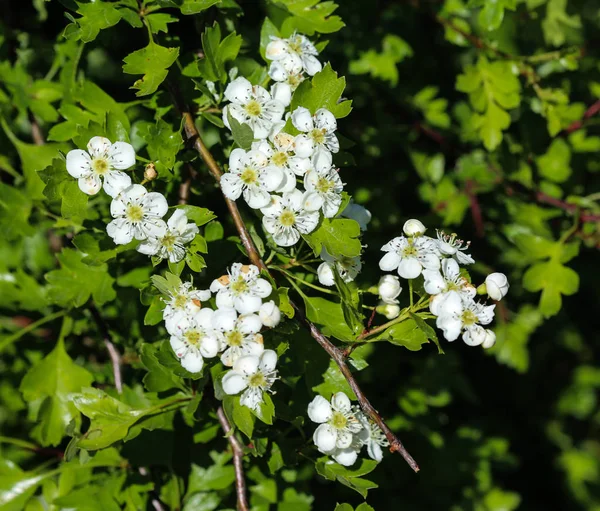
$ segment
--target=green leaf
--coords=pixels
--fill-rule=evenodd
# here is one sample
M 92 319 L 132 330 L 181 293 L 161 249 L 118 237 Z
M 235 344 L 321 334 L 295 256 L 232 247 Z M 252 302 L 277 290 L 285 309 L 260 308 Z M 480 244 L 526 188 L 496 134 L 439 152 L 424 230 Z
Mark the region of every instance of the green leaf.
M 79 307 L 85 304 L 91 295 L 97 305 L 102 305 L 107 302 L 114 300 L 116 296 L 113 286 L 114 280 L 108 272 L 108 266 L 104 264 L 90 266 L 82 262 L 84 254 L 72 249 L 64 249 L 57 257 L 61 267 L 44 275 L 48 283 L 48 296 L 52 302 L 65 307 Z
M 22 193 L 16 188 L 0 182 L 0 230 L 3 236 L 6 241 L 11 241 L 34 233 L 33 229 L 29 224 L 28 220 L 32 210 L 32 204 L 28 197 Z
M 120 11 L 110 2 L 98 1 L 87 3 L 78 3 L 78 7 L 77 11 L 82 17 L 73 19 L 74 25 L 68 26 L 66 32 L 69 39 L 76 40 L 80 40 L 85 43 L 93 41 L 98 35 L 100 31 L 115 25 L 119 22 L 122 16 Z
M 36 424 L 31 435 L 43 445 L 58 445 L 61 441 L 65 434 L 65 430 L 70 421 L 78 417 L 78 413 L 70 397 L 71 393 L 80 391 L 82 387 L 90 386 L 94 378 L 87 370 L 74 363 L 65 350 L 63 339 L 59 339 L 54 349 L 46 357 L 30 368 L 22 380 L 19 388 L 30 407 L 30 413 Z
M 215 463 L 207 468 L 192 464 L 189 478 L 187 494 L 190 495 L 194 493 L 215 490 L 223 490 L 231 487 L 235 480 L 235 472 L 232 464 L 224 464 L 231 460 L 231 455 L 219 456 L 214 451 L 210 453 Z
M 562 303 L 561 295 L 571 295 L 577 292 L 579 288 L 579 276 L 577 272 L 563 265 L 556 260 L 552 259 L 547 262 L 540 262 L 535 264 L 529 268 L 523 277 L 523 287 L 531 292 L 542 291 L 539 304 L 540 310 L 546 318 L 557 314 L 560 310 Z
M 137 80 L 131 88 L 138 89 L 135 96 L 142 96 L 151 94 L 157 90 L 159 86 L 166 78 L 168 73 L 168 68 L 177 60 L 179 53 L 179 48 L 165 48 L 151 41 L 147 47 L 129 54 L 124 60 L 123 72 L 129 74 L 140 74 L 144 75 L 141 79 Z
M 254 429 L 255 420 L 254 415 L 248 407 L 240 404 L 240 396 L 225 395 L 223 399 L 223 408 L 231 424 L 241 431 L 251 440 Z
M 333 113 L 336 118 L 341 118 L 346 116 L 351 112 L 351 100 L 339 101 L 345 88 L 345 77 L 338 78 L 336 73 L 328 63 L 322 70 L 313 76 L 312 80 L 306 80 L 301 83 L 296 90 L 293 95 L 289 111 L 293 111 L 300 106 L 307 108 L 313 114 L 320 108 L 325 108 Z
M 422 345 L 428 342 L 427 336 L 423 330 L 418 326 L 414 319 L 408 319 L 393 325 L 378 335 L 368 340 L 373 341 L 385 340 L 398 346 L 402 346 L 411 351 L 417 351 L 421 349 Z
M 147 123 L 140 128 L 140 136 L 145 140 L 147 144 L 146 148 L 150 158 L 153 162 L 160 178 L 171 178 L 177 155 L 183 146 L 183 140 L 179 129 L 175 131 L 170 124 L 160 118 L 155 125 L 151 123 Z
M 249 125 L 244 123 L 240 123 L 233 117 L 229 111 L 227 113 L 228 122 L 230 126 L 234 140 L 239 147 L 245 150 L 249 150 L 251 146 L 254 139 L 254 134 L 252 129 Z
M 368 490 L 379 486 L 371 481 L 359 477 L 369 473 L 377 467 L 377 461 L 361 459 L 357 468 L 345 467 L 336 463 L 328 463 L 326 458 L 321 458 L 316 465 L 316 469 L 318 473 L 327 479 L 332 480 L 336 480 L 342 484 L 356 491 L 366 498 Z
M 82 224 L 87 214 L 89 196 L 82 192 L 75 180 L 70 180 L 66 182 L 62 188 L 62 194 L 61 213 L 64 218 L 68 219 L 72 219 L 75 223 Z
M 330 399 L 332 395 L 338 392 L 342 392 L 352 399 L 356 399 L 355 395 L 335 361 L 330 360 L 326 371 L 322 374 L 310 376 L 313 378 L 317 377 L 323 381 L 312 387 L 312 390 L 327 399 Z M 307 373 L 313 370 L 312 366 L 307 368 Z
M 182 14 L 186 15 L 190 15 L 197 14 L 207 9 L 216 4 L 221 3 L 221 0 L 184 0 L 180 6 L 180 10 Z
M 344 316 L 341 304 L 329 301 L 320 297 L 310 297 L 303 295 L 307 316 L 309 320 L 323 326 L 323 333 L 326 335 L 331 335 L 344 342 L 350 342 L 356 339 L 356 335 L 348 325 Z
M 414 322 L 417 326 L 425 335 L 428 339 L 433 341 L 436 345 L 438 349 L 438 354 L 444 354 L 444 351 L 441 346 L 436 333 L 434 329 L 422 318 L 417 314 L 410 312 L 409 315 Z
M 483 28 L 489 31 L 495 30 L 499 28 L 504 18 L 504 11 L 507 9 L 515 11 L 517 2 L 516 0 L 497 0 L 493 1 L 479 0 L 472 0 L 469 5 L 479 6 L 483 7 L 479 13 L 478 19 Z
M 360 226 L 355 220 L 334 218 L 334 219 L 323 218 L 321 223 L 317 229 L 309 234 L 303 235 L 303 237 L 313 250 L 315 256 L 319 256 L 323 247 L 331 256 L 336 256 L 355 257 L 360 255 L 362 247 L 360 239 Z
M 174 373 L 171 367 L 167 364 L 161 363 L 169 359 L 164 355 L 159 358 L 159 353 L 162 347 L 148 343 L 144 343 L 141 348 L 141 360 L 143 364 L 148 371 L 143 378 L 144 385 L 149 392 L 162 392 L 175 388 L 183 390 L 185 389 L 182 378 Z
M 204 225 L 218 217 L 211 211 L 205 208 L 189 205 L 179 205 L 175 207 L 178 209 L 183 209 L 188 219 L 193 222 L 198 226 Z
M 572 170 L 570 166 L 571 152 L 569 145 L 563 138 L 555 138 L 545 154 L 536 158 L 536 161 L 540 174 L 544 177 L 556 183 L 561 183 L 565 181 L 570 177 Z
M 241 46 L 242 37 L 233 32 L 229 34 L 221 41 L 221 30 L 219 24 L 215 22 L 212 27 L 207 27 L 202 36 L 202 45 L 204 52 L 204 58 L 198 62 L 198 69 L 202 77 L 213 82 L 219 81 L 223 83 L 227 81 L 228 77 L 225 66 L 227 62 L 234 60 L 237 56 Z
M 272 425 L 275 414 L 275 409 L 274 404 L 269 394 L 263 391 L 263 400 L 260 404 L 258 410 L 251 409 L 252 413 L 263 422 L 266 424 Z
M 277 0 L 277 5 L 284 8 L 289 12 L 290 16 L 284 20 L 281 30 L 283 37 L 287 37 L 296 31 L 308 35 L 312 35 L 317 32 L 322 33 L 333 33 L 338 31 L 345 26 L 340 17 L 332 14 L 337 9 L 338 5 L 332 1 L 321 2 L 320 0 Z
M 568 15 L 566 11 L 567 7 L 567 0 L 549 0 L 546 6 L 546 16 L 541 24 L 545 41 L 550 44 L 556 47 L 561 46 L 569 39 L 579 40 L 582 36 L 578 33 L 582 26 L 581 18 L 579 14 Z

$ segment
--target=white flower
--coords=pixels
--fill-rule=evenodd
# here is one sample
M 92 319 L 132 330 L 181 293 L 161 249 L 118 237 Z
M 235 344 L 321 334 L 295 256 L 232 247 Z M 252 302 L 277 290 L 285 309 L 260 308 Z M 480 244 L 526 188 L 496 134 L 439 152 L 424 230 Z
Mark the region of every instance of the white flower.
M 382 461 L 383 455 L 381 447 L 385 447 L 389 446 L 389 442 L 381 430 L 378 425 L 361 412 L 356 414 L 364 428 L 358 433 L 358 437 L 361 444 L 367 446 L 367 451 L 370 458 L 378 462 Z
M 244 199 L 251 208 L 256 209 L 267 206 L 271 200 L 270 192 L 279 188 L 284 178 L 283 171 L 273 166 L 267 166 L 268 158 L 262 151 L 254 150 L 247 152 L 237 147 L 231 152 L 229 162 L 229 172 L 223 174 L 220 182 L 224 195 L 231 200 L 236 200 L 243 194 Z
M 272 145 L 267 141 L 254 142 L 251 148 L 260 151 L 268 158 L 267 167 L 275 167 L 282 175 L 282 179 L 280 185 L 275 191 L 284 193 L 293 191 L 296 187 L 296 176 L 303 176 L 311 167 L 311 162 L 309 158 L 301 158 L 294 155 L 294 137 L 286 133 L 279 133 L 272 138 Z
M 269 328 L 273 328 L 277 326 L 281 320 L 281 312 L 279 308 L 272 299 L 270 301 L 263 303 L 260 308 L 258 314 L 261 321 L 264 326 Z
M 319 451 L 325 454 L 332 454 L 338 449 L 347 449 L 353 444 L 353 435 L 359 432 L 363 426 L 357 418 L 348 397 L 342 392 L 338 392 L 332 396 L 331 403 L 318 394 L 308 405 L 308 416 L 314 422 L 320 424 L 315 431 L 313 435 L 313 440 Z
M 335 134 L 337 127 L 337 123 L 334 115 L 326 109 L 322 108 L 316 111 L 313 117 L 309 110 L 303 107 L 299 107 L 292 113 L 291 117 L 294 127 L 305 134 L 298 135 L 295 142 L 296 146 L 296 155 L 303 157 L 310 157 L 315 152 L 319 150 L 326 150 L 335 153 L 339 152 L 339 142 Z
M 397 298 L 401 292 L 402 288 L 398 277 L 390 275 L 385 275 L 380 278 L 378 285 L 378 293 L 382 301 L 387 304 L 397 304 L 398 302 Z
M 182 210 L 178 209 L 172 215 L 167 222 L 167 230 L 163 236 L 158 238 L 151 237 L 140 243 L 136 249 L 139 252 L 150 256 L 156 255 L 162 259 L 168 258 L 170 262 L 176 263 L 182 260 L 185 256 L 185 249 L 184 245 L 192 241 L 199 231 L 198 226 L 194 223 L 188 223 L 186 213 Z
M 473 264 L 474 262 L 473 258 L 468 254 L 464 253 L 464 251 L 469 249 L 470 243 L 457 238 L 457 234 L 453 233 L 448 235 L 442 231 L 437 231 L 437 243 L 439 252 L 443 255 L 450 256 L 456 259 L 459 264 Z
M 95 195 L 102 186 L 101 178 L 104 178 L 104 190 L 109 196 L 114 197 L 121 191 L 131 185 L 131 180 L 130 176 L 121 171 L 129 168 L 135 164 L 135 151 L 132 145 L 125 142 L 116 142 L 112 144 L 107 138 L 96 136 L 89 140 L 87 147 L 88 152 L 79 149 L 68 151 L 66 158 L 66 167 L 69 174 L 78 180 L 79 188 L 88 195 Z
M 403 229 L 404 233 L 408 236 L 420 235 L 425 233 L 426 229 L 422 222 L 416 219 L 408 219 L 404 224 Z
M 199 312 L 202 306 L 202 302 L 209 301 L 211 294 L 209 290 L 202 290 L 194 289 L 191 282 L 187 282 L 180 285 L 178 289 L 171 293 L 168 300 L 165 300 L 166 305 L 163 311 L 163 317 L 167 331 L 172 335 L 176 332 L 179 321 L 187 316 L 193 316 Z
M 496 301 L 501 300 L 507 294 L 509 287 L 508 278 L 502 273 L 497 272 L 491 274 L 486 277 L 485 282 L 487 293 L 489 297 Z
M 195 373 L 200 372 L 203 366 L 204 358 L 211 358 L 217 355 L 219 348 L 219 343 L 216 334 L 212 328 L 212 318 L 215 311 L 206 308 L 191 316 L 181 317 L 170 339 L 170 344 L 176 355 L 180 360 L 183 367 L 190 372 Z
M 223 389 L 226 394 L 233 395 L 243 391 L 240 401 L 241 404 L 255 410 L 259 410 L 259 406 L 263 401 L 263 392 L 269 391 L 277 377 L 276 365 L 277 361 L 277 354 L 272 350 L 264 350 L 260 357 L 251 355 L 241 357 L 237 359 L 233 366 L 233 369 L 224 376 L 222 382 Z
M 291 92 L 295 91 L 297 88 L 305 79 L 304 75 L 300 72 L 295 72 L 293 67 L 289 68 L 280 61 L 273 61 L 270 66 L 268 72 L 269 75 L 275 82 L 289 85 Z
M 290 84 L 283 82 L 277 82 L 272 85 L 270 90 L 271 96 L 274 100 L 278 101 L 286 107 L 290 105 L 291 101 L 292 93 L 292 88 Z
M 354 280 L 360 272 L 362 268 L 362 263 L 359 257 L 334 257 L 328 254 L 324 247 L 319 255 L 324 262 L 318 267 L 317 272 L 318 279 L 321 284 L 327 286 L 331 286 L 335 285 L 334 270 L 337 271 L 344 282 L 350 282 Z
M 395 238 L 381 248 L 382 251 L 388 252 L 380 261 L 379 266 L 384 271 L 392 271 L 397 268 L 399 276 L 406 279 L 413 279 L 419 276 L 424 269 L 437 270 L 440 266 L 440 261 L 436 253 L 436 248 L 435 241 L 428 237 L 408 238 L 401 236 Z
M 496 337 L 495 333 L 491 330 L 486 330 L 486 336 L 482 344 L 483 349 L 488 349 L 494 346 L 496 342 Z
M 266 280 L 259 277 L 259 271 L 257 267 L 253 265 L 243 265 L 239 263 L 234 263 L 229 273 L 218 278 L 211 283 L 210 290 L 216 294 L 216 304 L 219 309 L 230 308 L 234 308 L 241 314 L 247 314 L 258 312 L 262 303 L 262 299 L 270 295 L 272 291 L 272 285 Z
M 330 454 L 330 455 L 335 461 L 341 465 L 346 466 L 352 466 L 356 461 L 358 457 L 358 453 L 361 447 L 360 441 L 358 439 L 354 441 L 350 447 L 343 449 L 337 449 Z
M 259 332 L 262 327 L 262 323 L 258 315 L 254 314 L 238 315 L 235 309 L 219 309 L 213 314 L 212 325 L 215 330 L 221 334 L 221 341 L 227 347 L 221 356 L 221 362 L 226 366 L 231 367 L 240 356 L 251 355 L 259 356 L 264 350 L 263 337 Z
M 359 224 L 361 231 L 367 231 L 367 225 L 371 220 L 372 216 L 369 210 L 368 210 L 362 206 L 357 204 L 351 199 L 344 210 L 340 214 L 340 216 L 354 220 Z
M 316 57 L 319 54 L 316 48 L 305 35 L 298 34 L 294 34 L 286 39 L 278 38 L 271 35 L 271 41 L 267 46 L 265 52 L 266 59 L 280 63 L 287 71 L 297 74 L 304 71 L 310 76 L 314 75 L 322 69 L 322 65 Z
M 463 295 L 467 299 L 472 299 L 476 294 L 475 288 L 464 277 L 460 275 L 460 270 L 457 261 L 450 258 L 446 258 L 441 261 L 442 274 L 439 270 L 423 270 L 424 282 L 424 289 L 428 294 L 433 295 L 430 301 L 430 310 L 434 315 L 439 316 L 444 307 L 444 302 L 451 294 L 456 293 Z
M 310 211 L 315 211 L 322 209 L 323 213 L 326 218 L 331 218 L 336 215 L 342 202 L 341 194 L 343 190 L 343 184 L 335 167 L 332 166 L 332 157 L 330 152 L 317 152 L 312 159 L 313 168 L 307 172 L 304 177 L 304 182 L 306 193 L 304 199 L 304 208 Z
M 268 137 L 275 122 L 281 120 L 286 107 L 279 101 L 272 98 L 268 91 L 258 85 L 253 86 L 246 78 L 238 77 L 227 85 L 224 95 L 231 103 L 223 108 L 223 122 L 230 129 L 228 113 L 239 122 L 248 124 L 253 131 L 255 139 L 264 139 Z
M 168 209 L 167 201 L 162 194 L 155 192 L 148 192 L 142 185 L 134 184 L 123 190 L 112 200 L 110 208 L 111 214 L 114 219 L 107 226 L 107 232 L 116 244 L 127 244 L 134 239 L 143 240 L 151 237 L 158 238 L 163 236 L 167 229 L 167 225 L 162 219 Z
M 280 246 L 293 246 L 299 239 L 301 234 L 307 234 L 313 231 L 317 227 L 319 220 L 319 213 L 315 211 L 308 211 L 303 208 L 303 194 L 297 189 L 289 193 L 284 194 L 282 197 L 276 196 L 272 196 L 270 205 L 261 209 L 264 215 L 262 222 L 266 231 L 272 235 L 275 242 Z
M 495 305 L 487 306 L 476 302 L 471 298 L 455 292 L 450 292 L 439 311 L 439 315 L 436 321 L 436 326 L 443 331 L 445 338 L 449 341 L 455 341 L 463 330 L 463 340 L 470 345 L 475 345 L 483 343 L 486 338 L 486 331 L 479 325 L 486 325 L 490 323 L 494 316 L 494 311 Z
M 399 316 L 400 312 L 400 306 L 396 303 L 388 303 L 381 301 L 376 309 L 378 313 L 382 314 L 389 320 L 395 319 Z

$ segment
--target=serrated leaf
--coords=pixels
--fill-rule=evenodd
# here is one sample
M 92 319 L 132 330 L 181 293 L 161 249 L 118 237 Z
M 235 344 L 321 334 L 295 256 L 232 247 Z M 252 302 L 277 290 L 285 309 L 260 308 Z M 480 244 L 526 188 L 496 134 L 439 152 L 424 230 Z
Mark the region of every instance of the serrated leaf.
M 97 1 L 88 3 L 78 3 L 78 7 L 77 12 L 82 16 L 73 20 L 77 25 L 77 30 L 67 32 L 69 39 L 80 40 L 85 43 L 93 41 L 98 35 L 100 31 L 115 25 L 119 22 L 122 16 L 121 12 L 110 2 Z
M 231 114 L 228 110 L 227 114 L 228 122 L 232 132 L 232 135 L 236 144 L 241 148 L 245 150 L 249 150 L 254 140 L 254 133 L 251 127 L 247 124 L 238 122 Z
M 281 31 L 283 36 L 287 37 L 296 31 L 308 35 L 312 35 L 316 32 L 323 33 L 333 33 L 338 31 L 345 26 L 345 25 L 339 16 L 333 14 L 338 7 L 338 5 L 332 1 L 308 0 L 277 0 L 277 5 L 285 8 L 292 15 L 284 20 Z
M 560 310 L 562 303 L 562 295 L 571 295 L 577 292 L 579 288 L 579 277 L 578 273 L 555 260 L 551 259 L 550 261 L 537 263 L 529 268 L 523 277 L 523 287 L 531 292 L 542 291 L 539 304 L 540 310 L 546 318 L 557 314 Z
M 144 75 L 141 79 L 137 80 L 131 88 L 138 89 L 135 96 L 142 96 L 151 94 L 156 91 L 161 83 L 166 79 L 169 67 L 175 62 L 179 54 L 179 48 L 172 47 L 167 49 L 151 41 L 146 48 L 135 51 L 124 58 L 123 72 L 129 74 L 140 74 Z
M 342 219 L 338 218 L 334 219 L 323 218 L 321 223 L 317 229 L 310 234 L 302 235 L 305 240 L 313 250 L 315 256 L 319 256 L 323 247 L 331 256 L 336 256 L 355 257 L 360 255 L 362 247 L 360 239 L 360 226 L 356 221 L 348 219 Z
M 404 347 L 411 351 L 416 351 L 420 350 L 423 344 L 428 342 L 426 334 L 421 330 L 413 319 L 408 319 L 389 327 L 383 332 L 374 337 L 370 338 L 369 341 L 376 341 L 385 340 L 393 344 Z

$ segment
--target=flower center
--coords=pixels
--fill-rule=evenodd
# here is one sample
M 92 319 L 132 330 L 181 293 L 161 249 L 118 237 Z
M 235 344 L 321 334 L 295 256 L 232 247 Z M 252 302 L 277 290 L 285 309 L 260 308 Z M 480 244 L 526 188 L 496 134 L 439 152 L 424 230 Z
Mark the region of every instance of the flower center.
M 281 167 L 285 165 L 287 163 L 288 159 L 288 155 L 284 152 L 277 152 L 272 156 L 271 161 L 275 166 Z
M 249 387 L 262 388 L 266 386 L 266 381 L 264 376 L 262 372 L 258 372 L 251 375 L 248 379 L 248 385 Z
M 135 223 L 139 222 L 143 219 L 144 215 L 144 211 L 142 207 L 134 204 L 127 205 L 125 216 L 130 222 Z
M 231 284 L 230 288 L 233 293 L 237 295 L 237 294 L 241 294 L 247 292 L 249 287 L 246 281 L 241 277 L 239 277 L 236 281 Z
M 326 130 L 324 129 L 320 129 L 316 128 L 311 131 L 309 135 L 312 139 L 314 143 L 319 145 L 324 144 L 326 137 L 325 139 Z
M 475 313 L 470 310 L 467 310 L 463 312 L 462 317 L 462 321 L 465 326 L 470 326 L 476 323 L 478 319 Z
M 347 423 L 347 419 L 344 415 L 344 414 L 338 411 L 334 411 L 330 420 L 330 423 L 333 427 L 337 429 L 341 429 L 345 428 Z
M 297 88 L 304 79 L 302 75 L 300 74 L 290 74 L 288 78 L 288 82 L 293 92 L 296 88 Z
M 93 158 L 91 165 L 92 169 L 95 173 L 99 175 L 103 175 L 110 170 L 110 166 L 106 159 L 102 158 L 95 158 L 94 160 Z
M 418 251 L 412 244 L 408 244 L 402 251 L 403 258 L 404 257 L 417 257 L 418 255 Z
M 188 330 L 184 335 L 185 339 L 187 342 L 189 344 L 196 347 L 199 345 L 203 337 L 202 333 L 200 331 L 196 330 Z
M 184 294 L 179 294 L 175 296 L 173 304 L 174 308 L 178 309 L 182 309 L 186 306 L 187 302 L 187 298 Z
M 176 244 L 177 236 L 173 234 L 168 233 L 164 235 L 161 241 L 162 246 L 169 252 L 173 251 L 175 244 Z
M 241 333 L 237 331 L 233 331 L 229 332 L 227 336 L 227 343 L 231 346 L 241 346 L 243 342 L 243 337 Z
M 315 187 L 316 187 L 317 191 L 321 193 L 327 193 L 331 191 L 333 189 L 334 185 L 333 181 L 330 180 L 324 177 L 319 177 Z
M 246 167 L 242 173 L 240 177 L 243 183 L 247 185 L 251 185 L 256 183 L 258 179 L 258 174 L 256 170 L 250 167 Z
M 259 102 L 253 99 L 248 102 L 245 106 L 245 110 L 248 114 L 249 115 L 255 117 L 260 115 L 262 111 L 262 108 Z
M 285 227 L 290 227 L 294 225 L 295 223 L 295 215 L 293 211 L 286 209 L 281 213 L 279 221 Z
M 302 45 L 301 47 L 302 42 L 301 38 L 297 37 L 293 38 L 291 38 L 288 42 L 289 47 L 292 52 L 298 53 L 302 53 Z

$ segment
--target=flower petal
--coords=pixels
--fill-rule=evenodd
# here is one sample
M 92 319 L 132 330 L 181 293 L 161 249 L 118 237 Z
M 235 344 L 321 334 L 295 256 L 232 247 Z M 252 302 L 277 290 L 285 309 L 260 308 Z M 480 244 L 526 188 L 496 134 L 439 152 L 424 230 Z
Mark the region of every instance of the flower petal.
M 197 373 L 201 371 L 204 363 L 202 356 L 194 351 L 191 350 L 181 358 L 181 364 L 183 368 L 192 373 Z
M 81 191 L 89 195 L 93 195 L 97 194 L 102 187 L 102 182 L 97 174 L 91 174 L 86 177 L 80 177 L 78 180 L 78 185 Z
M 132 145 L 128 143 L 119 141 L 112 144 L 108 151 L 108 159 L 113 168 L 120 170 L 124 170 L 129 168 L 135 164 L 135 151 Z
M 243 294 L 234 298 L 234 305 L 236 310 L 241 314 L 247 314 L 251 313 L 258 312 L 262 303 L 262 299 L 260 297 L 247 294 Z
M 321 129 L 325 129 L 329 132 L 334 132 L 337 128 L 337 124 L 335 116 L 328 110 L 324 108 L 321 108 L 316 111 L 315 116 L 315 123 L 316 127 Z
M 264 279 L 260 278 L 255 281 L 253 290 L 255 294 L 262 298 L 268 297 L 272 292 L 272 287 L 270 283 Z
M 313 118 L 310 112 L 307 108 L 301 107 L 297 107 L 294 111 L 291 116 L 292 122 L 295 128 L 303 132 L 308 132 L 314 128 Z
M 161 218 L 167 213 L 168 209 L 168 204 L 166 199 L 161 193 L 155 192 L 149 192 L 144 196 L 142 200 L 142 204 L 144 209 L 144 214 L 148 215 L 149 214 Z
M 223 174 L 220 183 L 220 185 L 223 193 L 228 199 L 233 200 L 237 200 L 240 196 L 242 192 L 244 184 L 238 175 L 230 172 Z
M 77 178 L 85 176 L 91 172 L 91 159 L 88 153 L 82 150 L 76 149 L 68 152 L 66 156 L 66 167 L 67 171 L 72 177 Z
M 315 444 L 320 451 L 324 453 L 328 453 L 335 449 L 337 438 L 337 431 L 333 427 L 328 424 L 321 424 L 315 431 L 313 435 L 313 440 Z
M 334 409 L 343 412 L 349 412 L 351 409 L 351 402 L 347 395 L 343 392 L 338 392 L 332 396 L 331 402 Z
M 246 388 L 247 388 L 247 381 L 245 377 L 241 374 L 233 370 L 225 374 L 222 380 L 222 386 L 225 393 L 229 395 L 233 395 L 237 394 Z
M 420 262 L 414 257 L 404 257 L 400 262 L 398 266 L 398 273 L 402 278 L 409 279 L 413 279 L 418 277 L 421 273 L 423 268 Z
M 260 358 L 259 368 L 266 372 L 270 372 L 275 370 L 277 363 L 278 358 L 276 352 L 267 348 L 262 354 Z
M 395 252 L 389 252 L 383 256 L 379 263 L 380 269 L 384 271 L 392 271 L 397 268 L 403 258 Z
M 233 103 L 244 104 L 248 103 L 252 97 L 252 85 L 245 77 L 239 77 L 229 83 L 224 92 L 226 99 Z
M 87 147 L 88 151 L 92 158 L 103 157 L 107 156 L 111 147 L 111 141 L 105 137 L 95 136 L 88 141 Z
M 246 356 L 238 358 L 234 365 L 234 370 L 239 373 L 247 376 L 256 373 L 258 369 L 260 362 L 259 357 L 253 356 Z
M 132 185 L 131 177 L 123 172 L 119 171 L 111 171 L 106 174 L 104 182 L 104 191 L 110 196 L 114 198 L 122 191 Z
M 330 404 L 322 395 L 318 395 L 308 404 L 308 415 L 311 420 L 316 423 L 323 423 L 327 421 L 331 418 L 332 414 L 332 409 Z

